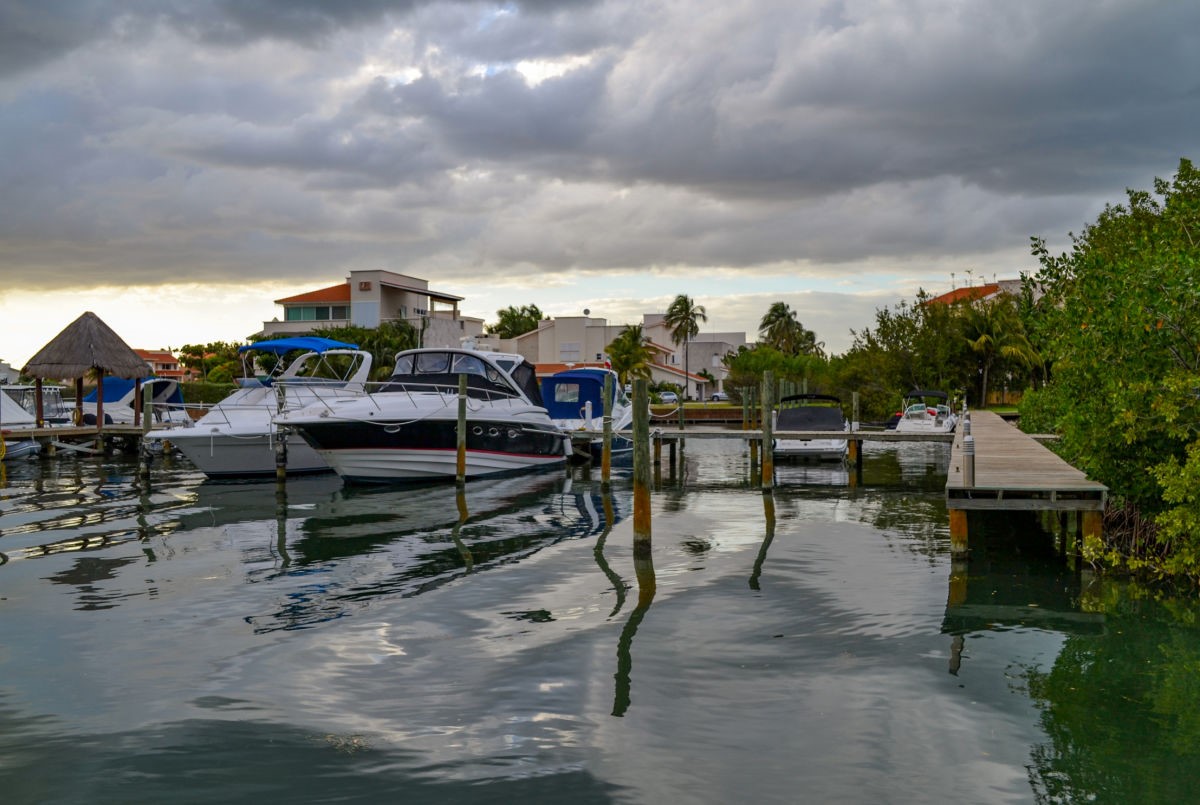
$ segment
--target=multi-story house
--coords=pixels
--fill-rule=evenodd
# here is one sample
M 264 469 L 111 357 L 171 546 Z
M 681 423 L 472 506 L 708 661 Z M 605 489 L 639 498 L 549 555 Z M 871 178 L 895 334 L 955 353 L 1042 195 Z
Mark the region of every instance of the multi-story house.
M 263 334 L 268 337 L 306 334 L 317 328 L 346 326 L 350 325 L 373 328 L 390 321 L 407 321 L 421 333 L 421 346 L 458 346 L 464 339 L 481 335 L 484 320 L 462 315 L 457 307 L 463 297 L 429 289 L 427 280 L 384 270 L 352 270 L 344 283 L 274 301 L 283 308 L 283 318 L 264 323 Z

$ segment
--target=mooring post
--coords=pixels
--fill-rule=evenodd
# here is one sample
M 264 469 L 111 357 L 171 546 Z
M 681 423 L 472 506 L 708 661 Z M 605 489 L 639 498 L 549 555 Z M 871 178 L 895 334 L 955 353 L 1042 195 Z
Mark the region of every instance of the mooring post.
M 764 374 L 762 389 L 762 477 L 762 488 L 764 492 L 769 492 L 773 487 L 774 464 L 773 459 L 773 427 L 774 379 L 773 372 L 768 370 Z
M 142 414 L 141 427 L 143 438 L 151 429 L 151 417 L 149 412 L 153 410 L 153 387 L 148 385 L 142 387 Z
M 458 375 L 457 423 L 456 428 L 457 443 L 456 466 L 456 484 L 460 486 L 465 485 L 466 475 L 466 440 L 467 433 L 466 428 L 467 392 L 467 376 L 464 372 Z
M 287 457 L 287 446 L 288 430 L 285 428 L 280 428 L 276 434 L 276 439 L 274 447 L 275 455 L 275 463 L 276 479 L 278 483 L 285 483 L 286 479 Z
M 614 394 L 613 375 L 606 372 L 603 390 L 603 436 L 601 460 L 601 476 L 602 490 L 610 483 L 612 438 L 612 399 Z
M 962 483 L 965 488 L 971 488 L 975 486 L 975 450 L 974 437 L 968 433 L 963 437 L 962 444 L 962 457 L 963 461 L 962 472 Z
M 648 557 L 651 552 L 651 522 L 649 436 L 649 412 L 647 380 L 640 378 L 634 381 L 633 393 L 633 549 L 635 557 Z

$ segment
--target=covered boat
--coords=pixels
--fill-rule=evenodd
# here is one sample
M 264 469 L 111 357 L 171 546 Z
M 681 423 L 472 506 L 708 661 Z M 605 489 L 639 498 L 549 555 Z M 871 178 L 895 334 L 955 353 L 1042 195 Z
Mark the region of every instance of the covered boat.
M 570 454 L 570 439 L 551 419 L 544 405 L 533 366 L 519 356 L 460 348 L 413 349 L 398 354 L 392 376 L 380 389 L 353 399 L 336 400 L 330 405 L 319 404 L 282 415 L 279 422 L 295 430 L 347 481 L 365 483 L 406 483 L 455 479 L 457 472 L 457 423 L 459 375 L 467 376 L 465 473 L 468 478 L 528 471 L 563 464 Z
M 42 445 L 29 434 L 22 435 L 22 431 L 31 431 L 35 426 L 35 417 L 7 395 L 0 393 L 0 459 L 9 461 L 40 455 Z
M 84 424 L 95 424 L 98 407 L 98 399 L 102 396 L 105 423 L 133 424 L 135 420 L 135 407 L 138 401 L 139 385 L 136 380 L 107 375 L 102 378 L 100 385 L 82 399 L 81 407 Z M 155 424 L 173 427 L 190 427 L 193 421 L 186 410 L 183 395 L 178 382 L 172 379 L 150 376 L 140 381 L 140 393 L 144 394 L 147 387 L 151 389 L 151 408 L 147 413 Z
M 818 432 L 849 431 L 849 424 L 842 411 L 840 399 L 835 396 L 819 394 L 801 394 L 784 397 L 780 402 L 775 427 L 778 432 L 797 431 Z M 848 450 L 848 438 L 826 437 L 806 439 L 780 438 L 775 439 L 773 454 L 776 459 L 813 459 L 823 461 L 841 461 L 846 457 Z
M 612 369 L 595 367 L 582 367 L 565 370 L 542 379 L 541 388 L 543 401 L 550 416 L 564 431 L 602 432 L 604 425 L 604 387 L 606 377 L 611 377 L 610 415 L 612 432 L 611 453 L 612 458 L 631 456 L 633 444 L 628 432 L 632 429 L 632 406 Z M 592 460 L 600 462 L 603 448 L 603 436 L 595 436 L 588 441 L 588 451 Z
M 204 473 L 213 478 L 269 476 L 276 474 L 277 448 L 282 437 L 275 420 L 280 413 L 314 404 L 365 394 L 372 365 L 372 355 L 353 344 L 312 336 L 262 341 L 240 347 L 245 371 L 237 389 L 198 419 L 192 429 L 162 435 Z M 330 471 L 329 464 L 296 433 L 286 436 L 286 473 L 293 474 Z M 260 354 L 276 356 L 274 371 L 260 378 L 254 371 L 255 357 Z M 283 360 L 287 355 L 296 355 L 290 362 Z

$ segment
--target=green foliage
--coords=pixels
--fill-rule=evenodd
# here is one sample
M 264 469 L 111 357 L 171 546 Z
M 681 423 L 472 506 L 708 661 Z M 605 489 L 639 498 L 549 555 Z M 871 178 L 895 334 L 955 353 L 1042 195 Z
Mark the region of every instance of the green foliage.
M 223 365 L 231 374 L 237 372 L 240 365 L 238 350 L 240 343 L 218 341 L 205 344 L 186 344 L 178 350 L 179 362 L 185 367 L 199 373 L 203 381 L 207 379 L 210 372 Z
M 824 355 L 824 343 L 817 341 L 814 332 L 803 327 L 795 312 L 785 302 L 774 302 L 761 319 L 759 327 L 760 342 L 772 347 L 786 355 Z
M 1033 240 L 1033 251 L 1042 266 L 1035 278 L 1045 291 L 1036 332 L 1051 363 L 1051 382 L 1029 405 L 1042 420 L 1053 420 L 1061 434 L 1063 455 L 1156 523 L 1158 541 L 1171 546 L 1170 559 L 1162 571 L 1200 577 L 1200 503 L 1193 491 L 1200 480 L 1200 448 L 1197 444 L 1197 424 L 1200 420 L 1200 293 L 1200 174 L 1188 160 L 1181 160 L 1173 182 L 1156 179 L 1154 193 L 1129 190 L 1127 206 L 1109 206 L 1078 236 L 1072 236 L 1072 251 L 1054 257 L 1039 238 Z
M 213 405 L 225 399 L 236 387 L 231 383 L 199 382 L 180 383 L 180 389 L 186 404 L 191 405 L 201 404 L 206 405 Z
M 621 332 L 605 349 L 622 385 L 636 379 L 649 379 L 651 375 L 650 365 L 651 361 L 651 353 L 641 325 L 627 325 Z
M 699 322 L 708 320 L 704 306 L 695 304 L 690 297 L 681 294 L 676 296 L 666 313 L 663 321 L 670 331 L 673 342 L 684 346 L 684 360 L 683 367 L 686 373 L 690 371 L 689 352 L 689 341 L 699 333 Z M 682 398 L 687 399 L 690 392 L 690 381 L 682 392 Z
M 539 323 L 544 317 L 542 311 L 535 305 L 523 305 L 519 307 L 513 305 L 497 311 L 498 320 L 496 324 L 486 326 L 485 331 L 500 338 L 512 338 L 537 329 Z
M 336 340 L 346 343 L 357 344 L 359 348 L 370 353 L 373 359 L 371 380 L 381 380 L 391 376 L 397 354 L 405 350 L 417 348 L 419 341 L 419 333 L 408 321 L 396 320 L 382 323 L 379 327 L 371 328 L 352 326 L 319 328 L 312 331 L 313 335 Z M 294 360 L 294 355 L 284 356 L 284 360 Z
M 741 347 L 737 352 L 726 355 L 723 362 L 729 373 L 725 382 L 726 388 L 759 387 L 766 371 L 772 371 L 777 381 L 788 380 L 799 382 L 804 381 L 809 375 L 814 366 L 820 363 L 820 359 L 813 356 L 786 354 L 771 346 L 759 343 L 752 347 Z

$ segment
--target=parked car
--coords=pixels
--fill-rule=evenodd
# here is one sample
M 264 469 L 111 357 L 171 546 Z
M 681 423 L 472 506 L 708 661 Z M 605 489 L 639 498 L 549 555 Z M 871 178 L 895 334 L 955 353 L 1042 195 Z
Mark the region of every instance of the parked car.
M 660 392 L 659 396 L 662 403 L 667 404 L 676 404 L 679 402 L 677 394 L 675 392 L 666 391 Z
M 729 401 L 729 395 L 726 393 L 721 391 L 717 391 L 712 393 L 710 397 L 710 401 L 717 402 L 724 402 Z

